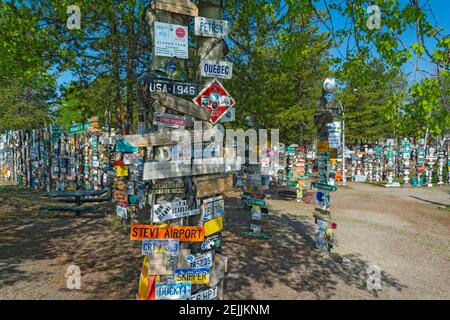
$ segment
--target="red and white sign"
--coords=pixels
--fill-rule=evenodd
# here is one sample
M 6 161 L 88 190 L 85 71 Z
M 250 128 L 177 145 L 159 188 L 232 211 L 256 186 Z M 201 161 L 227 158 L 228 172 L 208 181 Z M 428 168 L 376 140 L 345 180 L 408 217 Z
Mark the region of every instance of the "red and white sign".
M 223 86 L 217 79 L 215 79 L 207 84 L 205 88 L 200 92 L 198 96 L 193 99 L 194 103 L 202 107 L 204 107 L 211 111 L 210 121 L 214 124 L 222 118 L 229 108 L 233 107 L 235 103 L 234 99 L 230 95 Z
M 176 128 L 184 128 L 185 126 L 186 120 L 184 116 L 180 116 L 155 112 L 153 115 L 153 124 L 167 127 Z

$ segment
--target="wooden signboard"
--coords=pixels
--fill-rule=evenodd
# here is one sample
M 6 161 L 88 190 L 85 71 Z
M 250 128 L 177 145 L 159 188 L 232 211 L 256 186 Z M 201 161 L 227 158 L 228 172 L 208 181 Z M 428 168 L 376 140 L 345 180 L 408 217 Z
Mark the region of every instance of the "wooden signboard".
M 170 145 L 177 144 L 183 142 L 183 138 L 184 138 L 187 132 L 175 131 L 164 131 L 162 132 L 158 132 L 147 134 L 125 135 L 123 138 L 130 144 L 137 147 L 148 147 Z
M 153 0 L 151 3 L 151 9 L 157 9 L 170 12 L 177 13 L 183 15 L 194 16 L 198 16 L 198 9 L 196 5 L 188 0 Z
M 190 209 L 187 204 L 187 200 L 181 200 L 183 201 L 172 202 L 161 204 L 155 204 L 153 207 L 153 221 L 157 223 L 163 222 L 167 220 L 176 219 L 189 216 L 199 214 L 201 209 Z
M 215 194 L 219 194 L 233 189 L 233 174 L 227 174 L 225 175 L 215 175 L 196 177 L 192 179 L 196 187 L 196 198 L 202 198 L 215 195 Z
M 316 207 L 314 213 L 313 212 L 313 217 L 319 219 L 326 221 L 331 221 L 332 217 L 331 218 L 331 214 L 329 210 L 326 210 L 319 208 Z
M 143 173 L 142 178 L 143 181 L 154 179 L 164 179 L 169 178 L 186 176 L 191 175 L 191 165 L 183 162 L 173 161 L 168 161 L 164 162 L 148 162 L 144 163 Z
M 165 107 L 172 110 L 183 113 L 194 118 L 205 121 L 210 121 L 211 111 L 205 108 L 201 108 L 194 103 L 190 101 L 165 93 L 157 91 L 152 93 L 151 95 L 156 101 L 160 106 Z
M 181 241 L 204 242 L 204 228 L 197 226 L 183 226 L 163 227 L 165 228 L 152 225 L 132 224 L 130 230 L 130 240 L 158 239 L 178 239 Z

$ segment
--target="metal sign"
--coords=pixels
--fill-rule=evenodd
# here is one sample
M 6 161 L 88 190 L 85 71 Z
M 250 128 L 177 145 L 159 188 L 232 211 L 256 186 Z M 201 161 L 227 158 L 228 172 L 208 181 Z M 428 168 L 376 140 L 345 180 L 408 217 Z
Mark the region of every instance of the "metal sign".
M 229 108 L 221 118 L 220 121 L 222 123 L 231 122 L 235 121 L 236 116 L 236 112 L 235 107 L 231 107 L 233 108 Z
M 194 226 L 171 226 L 163 228 L 158 226 L 152 225 L 132 224 L 130 230 L 130 240 L 158 239 L 179 239 L 180 241 L 203 242 L 204 240 L 204 227 Z
M 159 300 L 186 300 L 190 299 L 191 295 L 191 281 L 177 281 L 175 282 L 168 282 L 164 283 L 160 282 L 156 282 L 156 289 L 155 298 Z
M 177 96 L 195 96 L 198 92 L 198 84 L 193 82 L 182 81 L 170 80 L 153 77 L 148 77 L 149 90 L 150 92 L 161 91 L 159 92 L 168 93 Z
M 211 19 L 203 17 L 195 17 L 195 35 L 209 37 L 226 38 L 228 31 L 228 21 L 222 20 Z
M 154 112 L 153 117 L 153 124 L 155 125 L 173 128 L 177 129 L 180 128 L 184 128 L 186 123 L 186 119 L 184 116 L 180 116 L 169 114 Z
M 218 196 L 216 197 L 203 200 L 203 206 L 202 204 L 203 214 L 203 221 L 207 221 L 224 215 L 224 203 L 223 196 Z
M 154 46 L 156 56 L 173 57 L 184 59 L 188 59 L 188 27 L 174 24 L 171 24 L 155 21 L 154 26 L 154 36 L 155 48 Z
M 167 254 L 171 256 L 178 256 L 179 248 L 179 240 L 174 239 L 166 240 L 149 240 L 147 239 L 142 241 L 142 255 L 155 254 Z
M 90 124 L 89 122 L 85 122 L 87 123 L 77 124 L 71 125 L 69 128 L 69 133 L 71 134 L 76 133 L 80 133 L 87 132 Z
M 322 189 L 328 191 L 337 191 L 337 187 L 332 185 L 329 185 L 325 183 L 317 182 L 312 182 L 312 186 L 315 188 Z
M 189 208 L 187 204 L 187 200 L 182 200 L 182 201 L 166 203 L 164 204 L 155 204 L 153 207 L 153 221 L 157 223 L 163 222 L 167 220 L 175 219 L 198 214 L 200 213 L 200 209 L 193 209 Z
M 192 284 L 205 284 L 209 283 L 209 268 L 185 268 L 181 269 L 176 269 L 175 272 L 175 276 L 177 281 L 191 281 Z
M 217 298 L 218 290 L 218 286 L 214 286 L 216 287 L 211 288 L 192 294 L 191 295 L 191 300 L 213 300 Z
M 260 199 L 257 199 L 249 198 L 245 200 L 247 204 L 247 206 L 252 207 L 253 205 L 257 205 L 261 207 L 261 208 L 265 208 L 266 206 L 266 202 L 264 200 Z
M 215 79 L 207 84 L 205 88 L 193 99 L 193 102 L 209 110 L 211 110 L 210 121 L 214 124 L 219 121 L 229 108 L 233 107 L 235 103 L 234 99 L 230 95 L 223 86 L 217 79 Z
M 232 62 L 216 60 L 201 60 L 200 72 L 202 77 L 215 77 L 219 78 L 230 79 L 232 78 L 233 64 Z
M 193 261 L 190 262 L 191 269 L 192 268 L 211 268 L 213 263 L 212 253 L 211 252 L 207 252 L 196 257 L 194 257 Z

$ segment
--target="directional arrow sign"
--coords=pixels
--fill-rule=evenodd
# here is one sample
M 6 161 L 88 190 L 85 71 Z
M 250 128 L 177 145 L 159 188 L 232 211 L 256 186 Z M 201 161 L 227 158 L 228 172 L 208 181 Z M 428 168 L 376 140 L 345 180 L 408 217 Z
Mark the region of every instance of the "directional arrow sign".
M 207 84 L 205 88 L 201 91 L 197 97 L 193 99 L 194 103 L 211 111 L 210 121 L 214 124 L 219 121 L 229 108 L 233 107 L 235 103 L 234 99 L 232 98 L 220 82 L 216 79 Z
M 321 189 L 334 192 L 335 191 L 337 191 L 337 187 L 332 185 L 324 184 L 326 183 L 316 182 L 312 182 L 312 186 L 315 188 Z

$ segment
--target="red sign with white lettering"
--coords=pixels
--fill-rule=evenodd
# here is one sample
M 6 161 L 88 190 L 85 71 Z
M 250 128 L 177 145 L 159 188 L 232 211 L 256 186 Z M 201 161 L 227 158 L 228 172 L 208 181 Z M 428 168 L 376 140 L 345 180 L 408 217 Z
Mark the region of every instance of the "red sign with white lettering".
M 201 91 L 197 97 L 193 99 L 194 103 L 211 111 L 210 121 L 214 124 L 219 121 L 222 116 L 226 113 L 228 109 L 235 105 L 235 101 L 234 100 L 219 81 L 215 79 L 207 84 L 205 88 Z

